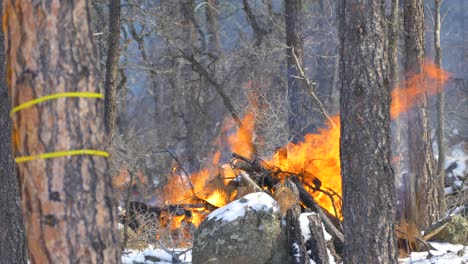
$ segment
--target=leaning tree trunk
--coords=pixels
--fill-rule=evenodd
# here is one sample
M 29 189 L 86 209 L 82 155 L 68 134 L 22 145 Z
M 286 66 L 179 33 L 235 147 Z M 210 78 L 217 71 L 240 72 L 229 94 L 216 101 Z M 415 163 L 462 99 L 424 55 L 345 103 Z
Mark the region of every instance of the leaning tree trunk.
M 343 185 L 343 211 L 345 240 L 344 263 L 397 263 L 397 252 L 395 234 L 395 204 L 394 181 L 391 165 L 390 140 L 390 90 L 388 76 L 388 45 L 385 18 L 385 0 L 348 1 L 343 0 L 339 2 L 339 21 L 341 84 L 341 143 L 340 154 Z
M 15 171 L 15 165 L 12 154 L 12 136 L 11 138 L 12 124 L 9 114 L 11 104 L 9 99 L 5 73 L 6 73 L 5 64 L 3 32 L 0 30 L 0 184 L 0 250 L 1 262 L 14 264 L 27 263 L 25 237 L 21 211 L 20 194 L 17 175 Z M 0 19 L 0 28 L 3 23 Z M 0 5 L 0 15 L 1 13 L 1 3 Z
M 303 48 L 303 37 L 302 29 L 303 23 L 302 4 L 303 6 L 302 0 L 286 0 L 285 5 L 286 41 L 287 49 L 287 73 L 288 93 L 290 110 L 288 123 L 289 123 L 290 134 L 293 142 L 299 141 L 304 134 L 309 118 L 307 109 L 311 107 L 311 102 L 303 81 L 297 78 L 300 74 L 298 70 L 294 56 L 296 56 L 300 64 L 300 67 L 304 68 L 303 57 L 304 57 Z
M 417 215 L 411 215 L 415 213 L 414 209 L 405 210 L 405 217 L 411 221 L 415 221 L 419 228 L 424 229 L 429 226 L 438 219 L 440 215 L 438 203 L 439 202 L 434 169 L 433 155 L 431 143 L 427 105 L 427 96 L 423 93 L 417 98 L 415 108 L 408 110 L 408 137 L 410 189 L 405 192 L 415 196 L 415 203 L 408 208 L 416 208 Z M 406 65 L 405 63 L 406 79 L 421 77 L 415 81 L 419 87 L 424 87 L 423 68 L 425 61 L 424 30 L 424 9 L 422 0 L 406 0 L 404 7 L 404 21 L 405 41 Z
M 14 153 L 17 159 L 22 191 L 23 212 L 31 263 L 120 263 L 116 225 L 116 210 L 113 204 L 111 182 L 107 171 L 108 167 L 105 152 L 100 152 L 104 145 L 103 103 L 97 98 L 55 98 L 18 110 L 13 116 L 13 143 Z M 95 52 L 91 38 L 88 1 L 83 0 L 69 1 L 25 1 L 5 0 L 4 5 L 4 25 L 8 74 L 7 79 L 13 104 L 17 106 L 44 96 L 69 92 L 99 92 L 96 67 Z M 49 157 L 40 155 L 46 153 L 57 154 Z
M 438 194 L 438 204 L 441 218 L 446 209 L 445 202 L 445 195 L 444 191 L 445 183 L 445 159 L 446 147 L 444 142 L 445 132 L 445 93 L 443 89 L 440 89 L 441 92 L 437 94 L 437 133 L 438 153 L 438 157 L 436 177 L 438 177 L 437 185 L 436 187 Z M 434 0 L 435 4 L 435 15 L 434 36 L 435 58 L 435 62 L 438 67 L 442 69 L 442 52 L 440 44 L 441 18 L 440 10 L 441 0 Z M 438 85 L 443 85 L 442 83 L 438 83 Z

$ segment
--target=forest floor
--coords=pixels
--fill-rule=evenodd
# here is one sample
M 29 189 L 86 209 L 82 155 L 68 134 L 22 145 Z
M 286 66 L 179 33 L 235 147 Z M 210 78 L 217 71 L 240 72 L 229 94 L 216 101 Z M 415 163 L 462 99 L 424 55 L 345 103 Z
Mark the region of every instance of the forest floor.
M 457 245 L 446 243 L 429 242 L 436 250 L 432 250 L 428 252 L 413 252 L 410 257 L 399 259 L 399 263 L 406 264 L 468 264 L 468 247 L 461 245 Z M 122 264 L 157 264 L 176 263 L 172 261 L 172 255 L 161 249 L 150 246 L 146 249 L 141 251 L 137 250 L 130 250 L 122 255 Z M 191 263 L 192 256 L 191 255 L 191 251 L 187 251 L 179 257 L 181 263 Z M 175 249 L 172 253 L 177 254 L 184 251 L 184 249 Z M 336 262 L 330 262 L 330 264 L 334 264 Z
M 436 250 L 432 250 L 425 252 L 415 252 L 411 253 L 410 257 L 399 259 L 399 263 L 404 264 L 468 264 L 468 246 L 447 243 L 429 242 Z M 122 255 L 122 264 L 141 264 L 184 263 L 192 263 L 192 252 L 188 249 L 173 249 L 171 252 L 149 245 L 145 250 L 134 250 L 130 249 L 125 251 Z M 452 187 L 446 187 L 446 194 L 453 192 L 455 188 L 467 188 L 459 176 L 466 176 L 468 172 L 468 153 L 466 153 L 466 144 L 462 142 L 454 146 L 447 151 L 446 168 L 453 167 L 449 172 L 448 179 L 452 180 Z M 179 262 L 173 262 L 174 256 L 178 256 Z M 231 218 L 235 210 L 230 210 Z M 333 260 L 329 263 L 335 263 Z M 456 162 L 456 166 L 452 165 Z M 447 213 L 454 213 L 450 211 Z

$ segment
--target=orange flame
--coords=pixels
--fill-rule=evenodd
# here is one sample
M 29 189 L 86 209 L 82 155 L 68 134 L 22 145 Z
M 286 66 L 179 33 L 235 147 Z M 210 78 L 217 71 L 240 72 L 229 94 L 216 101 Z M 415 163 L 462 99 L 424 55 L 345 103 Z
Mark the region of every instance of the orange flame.
M 451 74 L 444 71 L 434 64 L 435 63 L 427 62 L 423 68 L 422 73 L 414 75 L 406 82 L 406 87 L 397 87 L 392 91 L 391 118 L 393 119 L 397 118 L 400 114 L 409 110 L 417 102 L 418 98 L 424 94 L 431 96 L 441 92 L 444 88 L 444 84 L 448 81 L 451 76 Z
M 239 129 L 237 129 L 237 133 L 232 134 L 228 137 L 228 141 L 231 151 L 244 156 L 250 159 L 254 153 L 253 138 L 254 121 L 254 117 L 253 113 L 249 113 L 243 118 L 242 122 L 243 126 Z
M 340 152 L 340 124 L 339 115 L 331 117 L 336 126 L 329 122 L 315 134 L 309 134 L 305 136 L 303 141 L 298 143 L 290 143 L 276 152 L 273 157 L 267 159 L 267 163 L 284 171 L 301 175 L 301 181 L 312 188 L 305 187 L 319 204 L 331 214 L 342 219 L 341 208 L 342 183 L 341 178 L 339 150 Z M 215 176 L 220 174 L 226 178 L 234 178 L 235 174 L 229 166 L 217 167 L 221 157 L 221 151 L 217 150 L 213 156 L 211 166 L 189 176 L 175 175 L 165 187 L 161 196 L 166 203 L 174 204 L 187 203 L 196 203 L 202 200 L 217 207 L 223 206 L 235 197 L 225 192 L 226 181 L 222 180 L 217 181 Z M 423 73 L 411 77 L 407 82 L 406 87 L 398 87 L 392 91 L 391 118 L 397 118 L 401 113 L 410 109 L 417 101 L 418 97 L 423 94 L 432 95 L 442 91 L 445 83 L 452 75 L 440 69 L 434 63 L 427 63 L 424 68 Z M 228 141 L 231 151 L 249 158 L 254 154 L 253 138 L 254 124 L 255 119 L 253 111 L 242 118 L 243 128 L 228 136 Z M 178 228 L 183 220 L 189 221 L 197 227 L 209 212 L 205 209 L 201 208 L 194 210 L 190 219 L 177 218 L 175 222 L 171 223 L 171 228 Z M 324 193 L 312 190 L 317 187 L 333 194 L 333 201 Z M 224 127 L 224 132 L 229 132 L 236 125 L 232 122 Z M 420 81 L 423 77 L 424 81 L 422 86 Z
M 287 146 L 287 155 L 286 159 L 279 157 L 280 152 L 277 152 L 270 163 L 284 171 L 299 174 L 303 176 L 301 180 L 311 186 L 318 187 L 324 190 L 332 190 L 337 194 L 341 196 L 342 188 L 340 169 L 339 148 L 340 127 L 339 116 L 337 115 L 332 117 L 333 122 L 338 125 L 333 126 L 329 121 L 326 128 L 319 129 L 318 134 L 307 134 L 302 142 L 295 144 L 290 142 Z M 309 189 L 309 191 L 316 201 L 331 214 L 341 218 L 341 201 L 339 197 L 334 197 L 334 202 L 338 208 L 333 208 L 333 203 L 329 196 L 321 192 L 315 192 Z M 317 178 L 320 182 L 316 181 Z

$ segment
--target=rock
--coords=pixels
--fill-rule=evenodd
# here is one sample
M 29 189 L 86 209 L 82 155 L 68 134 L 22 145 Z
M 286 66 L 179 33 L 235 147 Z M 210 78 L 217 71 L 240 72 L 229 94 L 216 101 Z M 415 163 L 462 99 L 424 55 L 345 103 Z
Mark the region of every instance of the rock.
M 246 264 L 279 263 L 290 263 L 293 261 L 288 252 L 287 237 L 284 227 L 281 226 L 281 219 L 276 201 L 266 193 L 251 193 L 242 198 L 212 212 L 201 224 L 195 234 L 195 239 L 193 247 L 192 258 L 193 264 L 212 263 L 234 264 L 241 263 Z
M 454 244 L 459 244 L 468 245 L 468 220 L 462 216 L 458 215 L 454 215 L 446 227 L 441 231 L 430 239 L 432 241 L 448 242 Z

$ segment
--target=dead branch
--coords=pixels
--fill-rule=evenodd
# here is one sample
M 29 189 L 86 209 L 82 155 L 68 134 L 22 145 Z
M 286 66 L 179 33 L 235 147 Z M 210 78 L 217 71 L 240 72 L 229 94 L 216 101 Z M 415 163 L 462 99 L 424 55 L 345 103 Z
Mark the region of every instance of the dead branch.
M 296 77 L 296 78 L 303 80 L 307 87 L 307 91 L 318 106 L 321 113 L 329 120 L 333 127 L 335 127 L 336 126 L 333 120 L 330 116 L 328 112 L 325 108 L 323 104 L 314 92 L 316 87 L 316 83 L 310 81 L 306 75 L 304 71 L 294 50 L 294 47 L 290 47 L 291 49 L 295 64 L 300 75 L 300 76 Z
M 432 238 L 432 237 L 436 235 L 446 227 L 452 219 L 452 215 L 450 215 L 440 220 L 425 230 L 423 237 L 424 240 L 428 240 Z

